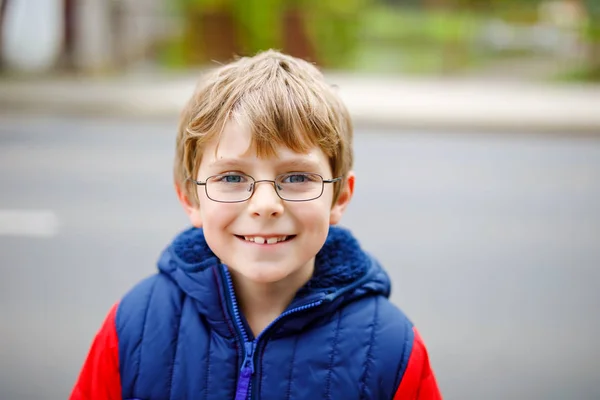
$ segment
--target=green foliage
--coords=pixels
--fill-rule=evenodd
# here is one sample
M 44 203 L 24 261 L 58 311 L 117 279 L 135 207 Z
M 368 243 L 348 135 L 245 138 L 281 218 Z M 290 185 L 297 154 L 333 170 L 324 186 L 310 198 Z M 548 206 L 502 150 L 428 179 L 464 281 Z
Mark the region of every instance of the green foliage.
M 301 44 L 295 48 L 304 55 L 308 50 L 323 67 L 365 70 L 376 72 L 451 73 L 496 62 L 501 55 L 478 47 L 479 34 L 490 18 L 499 18 L 516 25 L 527 25 L 537 22 L 540 0 L 448 0 L 440 3 L 443 7 L 422 9 L 423 0 L 414 0 L 411 7 L 406 6 L 407 2 L 400 2 L 398 6 L 385 6 L 381 0 L 173 0 L 168 3 L 182 20 L 183 35 L 168 42 L 160 59 L 165 65 L 177 66 L 223 58 L 227 54 L 250 55 L 269 48 L 288 49 L 291 34 L 290 21 L 294 21 L 294 35 L 302 31 L 295 23 L 302 20 L 310 41 L 308 45 Z M 600 46 L 600 0 L 583 0 L 588 8 L 590 17 L 584 29 L 587 40 Z M 598 73 L 593 61 L 581 71 L 575 71 L 574 76 L 594 78 Z M 236 34 L 235 39 L 218 40 L 234 30 Z M 226 49 L 215 56 L 206 54 L 219 48 Z M 598 59 L 594 54 L 600 54 L 600 48 L 591 54 L 590 59 Z M 213 39 L 203 31 L 203 26 L 212 32 Z M 233 50 L 231 41 L 237 41 L 238 47 Z M 518 57 L 529 57 L 529 52 Z M 221 22 L 224 14 L 227 23 Z M 227 27 L 233 22 L 233 30 Z M 292 9 L 294 18 L 289 17 Z
M 589 82 L 600 83 L 600 68 L 581 67 L 581 68 L 574 69 L 566 72 L 567 73 L 562 73 L 555 77 L 555 81 L 568 83 L 577 82 Z
M 483 22 L 482 16 L 471 12 L 459 12 L 443 9 L 426 12 L 416 9 L 378 7 L 370 10 L 365 16 L 362 29 L 362 53 L 357 61 L 360 68 L 373 68 L 372 64 L 385 71 L 396 72 L 410 72 L 433 73 L 450 72 L 461 69 L 472 62 L 476 56 L 473 52 L 474 42 Z M 377 51 L 383 56 L 376 56 Z
M 585 29 L 586 34 L 590 40 L 595 41 L 600 41 L 600 1 L 589 1 L 589 0 L 585 2 L 586 6 L 586 10 L 588 14 Z
M 364 18 L 373 2 L 372 0 L 306 0 L 302 3 L 312 41 L 315 44 L 318 58 L 323 65 L 330 68 L 347 68 L 352 66 L 359 48 Z
M 176 9 L 183 20 L 186 32 L 184 39 L 197 35 L 200 28 L 197 16 L 203 13 L 219 11 L 227 13 L 234 17 L 237 38 L 242 54 L 254 54 L 259 51 L 271 48 L 282 49 L 285 30 L 283 24 L 285 12 L 292 9 L 300 12 L 304 20 L 305 29 L 317 54 L 317 58 L 325 65 L 332 67 L 344 67 L 352 60 L 358 45 L 361 28 L 360 16 L 374 0 L 176 0 Z
M 232 0 L 230 6 L 239 28 L 238 37 L 245 54 L 254 54 L 260 51 L 272 48 L 280 48 L 282 43 L 282 35 L 281 18 L 284 0 Z
M 181 69 L 187 66 L 185 42 L 182 38 L 177 37 L 159 44 L 158 49 L 158 62 L 163 66 L 172 69 Z

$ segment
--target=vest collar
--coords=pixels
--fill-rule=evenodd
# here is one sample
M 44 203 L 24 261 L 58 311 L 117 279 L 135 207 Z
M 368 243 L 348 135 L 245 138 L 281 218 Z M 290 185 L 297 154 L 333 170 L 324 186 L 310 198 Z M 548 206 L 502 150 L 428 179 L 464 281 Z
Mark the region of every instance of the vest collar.
M 298 292 L 288 309 L 295 309 L 304 305 L 318 303 L 311 311 L 302 313 L 298 318 L 290 317 L 279 328 L 278 333 L 288 333 L 300 330 L 314 319 L 333 312 L 343 304 L 369 294 L 379 294 L 388 297 L 390 292 L 390 282 L 388 276 L 375 259 L 362 250 L 358 242 L 347 229 L 331 226 L 325 244 L 316 257 L 313 276 Z M 202 229 L 190 228 L 177 236 L 171 244 L 162 254 L 158 263 L 160 272 L 167 275 L 190 297 L 194 299 L 199 313 L 203 314 L 210 325 L 223 336 L 233 336 L 235 332 L 230 297 L 235 295 L 230 292 L 224 271 L 225 267 L 210 249 L 205 240 Z

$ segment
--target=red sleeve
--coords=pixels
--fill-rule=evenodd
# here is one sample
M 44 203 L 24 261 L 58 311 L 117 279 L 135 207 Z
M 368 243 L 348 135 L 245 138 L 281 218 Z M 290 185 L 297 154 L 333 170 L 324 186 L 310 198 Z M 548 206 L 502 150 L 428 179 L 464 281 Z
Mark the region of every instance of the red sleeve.
M 84 364 L 69 400 L 121 400 L 121 387 L 119 371 L 118 350 L 118 339 L 116 331 L 115 320 L 117 305 L 115 304 L 110 311 L 103 325 L 97 334 Z
M 441 400 L 442 396 L 437 385 L 435 377 L 430 365 L 427 350 L 423 341 L 418 331 L 413 327 L 415 337 L 412 350 L 405 373 L 393 400 L 404 400 L 408 399 L 415 400 Z

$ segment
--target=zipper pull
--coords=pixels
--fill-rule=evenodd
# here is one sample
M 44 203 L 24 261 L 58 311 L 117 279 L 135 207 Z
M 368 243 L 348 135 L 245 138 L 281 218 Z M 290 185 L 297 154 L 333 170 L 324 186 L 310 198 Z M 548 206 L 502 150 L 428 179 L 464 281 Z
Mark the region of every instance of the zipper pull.
M 253 356 L 255 348 L 255 342 L 244 342 L 245 352 L 245 356 L 244 361 L 242 364 L 240 376 L 239 375 L 237 386 L 235 400 L 247 400 L 250 389 L 250 383 L 251 377 L 254 373 L 254 367 Z
M 254 374 L 254 363 L 253 358 L 255 347 L 255 343 L 253 342 L 247 342 L 244 344 L 245 348 L 245 357 L 244 361 L 242 365 L 242 371 L 247 368 L 251 369 L 250 370 L 250 374 Z

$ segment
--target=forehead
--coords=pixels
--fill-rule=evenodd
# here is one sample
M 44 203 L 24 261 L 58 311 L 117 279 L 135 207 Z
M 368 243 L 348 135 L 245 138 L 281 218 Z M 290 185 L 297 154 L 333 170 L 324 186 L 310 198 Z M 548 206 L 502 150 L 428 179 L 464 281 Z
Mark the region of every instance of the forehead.
M 201 168 L 217 165 L 221 167 L 232 166 L 243 164 L 248 164 L 256 162 L 269 163 L 277 165 L 283 164 L 300 168 L 312 168 L 328 165 L 328 159 L 324 152 L 317 146 L 310 148 L 305 152 L 297 152 L 284 145 L 275 146 L 276 151 L 272 156 L 260 157 L 258 150 L 253 142 L 250 130 L 234 121 L 229 121 L 225 126 L 221 134 L 209 142 L 204 148 L 202 156 Z

